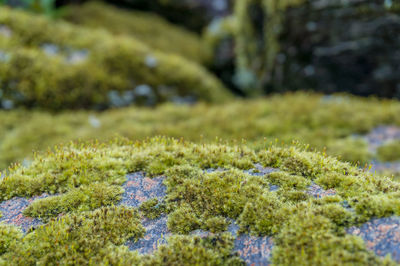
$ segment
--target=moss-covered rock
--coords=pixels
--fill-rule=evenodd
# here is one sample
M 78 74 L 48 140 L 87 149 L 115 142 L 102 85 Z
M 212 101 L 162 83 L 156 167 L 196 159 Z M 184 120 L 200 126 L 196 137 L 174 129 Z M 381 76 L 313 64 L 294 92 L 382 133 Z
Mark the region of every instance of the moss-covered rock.
M 105 31 L 75 26 L 64 22 L 56 22 L 43 17 L 1 7 L 0 18 L 0 25 L 8 29 L 9 35 L 0 34 L 0 76 L 2 80 L 2 105 L 4 109 L 19 105 L 52 109 L 79 108 L 103 108 L 111 106 L 123 106 L 131 103 L 146 104 L 153 104 L 182 97 L 191 97 L 195 99 L 209 101 L 222 101 L 230 96 L 222 84 L 202 67 L 179 56 L 165 53 L 151 49 L 143 43 L 131 37 L 113 35 Z
M 214 142 L 219 137 L 227 140 L 240 142 L 242 138 L 246 138 L 248 145 L 259 148 L 271 142 L 290 143 L 294 140 L 309 144 L 311 148 L 323 150 L 325 146 L 328 154 L 339 156 L 343 159 L 365 164 L 371 157 L 364 140 L 353 135 L 364 135 L 381 124 L 400 125 L 400 104 L 395 101 L 381 100 L 342 96 L 328 97 L 314 94 L 296 93 L 297 94 L 278 95 L 265 99 L 237 101 L 228 104 L 211 106 L 204 104 L 192 106 L 180 106 L 165 104 L 153 109 L 132 107 L 98 113 L 81 111 L 53 114 L 37 111 L 16 110 L 12 111 L 0 111 L 0 168 L 4 169 L 8 164 L 18 161 L 28 165 L 33 151 L 43 152 L 57 144 L 71 141 L 97 139 L 107 141 L 118 135 L 132 139 L 144 139 L 149 136 L 165 135 L 178 138 L 183 137 L 188 140 L 204 142 Z
M 346 234 L 345 229 L 377 217 L 400 215 L 400 184 L 385 177 L 376 176 L 363 170 L 320 153 L 309 152 L 300 147 L 283 147 L 270 146 L 256 151 L 244 145 L 198 144 L 158 137 L 143 142 L 117 141 L 106 144 L 84 143 L 61 146 L 55 151 L 42 156 L 37 156 L 29 167 L 14 167 L 0 182 L 0 202 L 16 196 L 28 197 L 46 192 L 67 195 L 73 191 L 86 197 L 97 197 L 96 193 L 87 195 L 84 188 L 101 182 L 112 186 L 121 186 L 130 172 L 143 171 L 149 176 L 165 176 L 164 182 L 166 189 L 164 213 L 168 216 L 168 228 L 172 235 L 166 244 L 160 246 L 153 254 L 141 255 L 123 246 L 127 239 L 139 240 L 144 233 L 137 208 L 122 206 L 110 207 L 110 202 L 92 206 L 91 212 L 86 209 L 63 208 L 64 216 L 54 219 L 30 232 L 26 236 L 6 230 L 0 230 L 1 236 L 8 236 L 6 247 L 0 256 L 1 262 L 24 265 L 78 262 L 82 264 L 103 263 L 127 265 L 132 264 L 147 265 L 178 264 L 183 265 L 206 264 L 211 261 L 213 265 L 240 264 L 240 258 L 234 252 L 234 236 L 229 233 L 223 219 L 237 220 L 241 231 L 253 235 L 273 237 L 272 263 L 277 265 L 310 264 L 338 265 L 347 263 L 363 265 L 396 265 L 390 258 L 383 259 L 369 250 L 361 238 Z M 308 190 L 311 182 L 325 189 L 335 190 L 335 195 L 322 198 L 314 197 Z M 47 214 L 58 215 L 51 209 L 58 209 L 51 201 L 42 201 L 42 206 L 47 208 Z M 191 234 L 196 228 L 216 232 L 207 236 Z M 279 184 L 277 189 L 271 190 L 271 183 Z M 253 171 L 257 167 L 265 169 L 259 173 Z M 263 171 L 269 168 L 275 171 Z M 119 203 L 116 197 L 113 203 Z
M 177 54 L 200 63 L 207 63 L 210 59 L 210 54 L 199 36 L 184 29 L 174 25 L 154 14 L 134 10 L 130 11 L 117 8 L 107 4 L 99 2 L 89 2 L 82 5 L 72 6 L 68 6 L 63 12 L 63 18 L 71 22 L 81 25 L 96 28 L 104 28 L 117 35 L 129 35 L 141 41 L 150 47 L 164 52 Z

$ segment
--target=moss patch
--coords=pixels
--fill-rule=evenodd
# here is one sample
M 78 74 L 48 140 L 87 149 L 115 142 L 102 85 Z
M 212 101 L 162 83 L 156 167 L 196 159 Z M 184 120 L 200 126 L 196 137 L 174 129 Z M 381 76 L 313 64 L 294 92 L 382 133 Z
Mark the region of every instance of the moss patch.
M 126 257 L 122 256 L 125 250 L 118 246 L 123 244 L 128 238 L 132 237 L 136 239 L 142 236 L 144 231 L 136 211 L 122 207 L 109 207 L 107 208 L 101 208 L 93 212 L 85 213 L 78 215 L 69 215 L 38 228 L 33 232 L 24 237 L 22 241 L 18 241 L 9 251 L 2 256 L 4 260 L 15 265 L 32 265 L 38 263 L 50 264 L 54 263 L 71 264 L 114 263 L 128 258 L 130 260 L 136 254 L 130 254 Z
M 383 260 L 373 254 L 358 237 L 345 235 L 344 229 L 375 217 L 400 215 L 400 184 L 387 178 L 373 175 L 351 165 L 319 153 L 309 152 L 300 147 L 285 148 L 273 146 L 258 150 L 253 150 L 245 145 L 197 144 L 165 138 L 155 138 L 142 142 L 115 141 L 106 145 L 93 143 L 62 146 L 44 156 L 37 156 L 30 166 L 12 168 L 4 179 L 0 181 L 0 196 L 2 200 L 17 196 L 30 196 L 44 192 L 72 193 L 90 195 L 85 193 L 85 187 L 95 187 L 98 182 L 118 186 L 124 182 L 127 172 L 144 171 L 151 176 L 165 175 L 167 190 L 165 201 L 165 210 L 168 214 L 168 227 L 173 233 L 186 234 L 198 229 L 221 233 L 204 239 L 195 236 L 173 237 L 168 244 L 151 255 L 141 256 L 120 246 L 130 237 L 139 238 L 143 234 L 136 210 L 123 207 L 104 207 L 87 213 L 86 208 L 65 208 L 70 205 L 60 200 L 59 206 L 67 215 L 29 233 L 21 242 L 8 249 L 1 259 L 18 263 L 89 261 L 118 261 L 123 264 L 127 262 L 160 263 L 167 261 L 183 263 L 204 263 L 212 260 L 216 264 L 239 263 L 238 258 L 231 253 L 233 245 L 232 238 L 224 232 L 230 219 L 238 220 L 240 231 L 262 236 L 273 235 L 276 240 L 272 261 L 276 264 L 292 265 L 297 262 L 307 264 L 329 261 L 333 264 L 351 263 L 370 264 L 391 264 L 390 259 Z M 312 198 L 304 189 L 312 181 L 326 189 L 333 188 L 337 195 L 321 199 Z M 242 171 L 256 167 L 257 162 L 266 167 L 278 168 L 282 171 L 258 176 Z M 42 207 L 50 211 L 42 216 L 49 217 L 53 209 L 53 202 L 42 200 Z M 157 205 L 152 201 L 145 204 L 142 210 L 151 209 Z M 279 184 L 279 190 L 270 191 L 270 184 Z M 347 202 L 354 211 L 348 211 L 341 202 Z M 66 243 L 74 248 L 63 251 Z M 210 168 L 219 169 L 214 171 L 203 171 Z M 108 200 L 98 205 L 108 205 Z M 97 198 L 97 194 L 92 194 L 91 198 Z M 111 196 L 114 190 L 107 192 Z

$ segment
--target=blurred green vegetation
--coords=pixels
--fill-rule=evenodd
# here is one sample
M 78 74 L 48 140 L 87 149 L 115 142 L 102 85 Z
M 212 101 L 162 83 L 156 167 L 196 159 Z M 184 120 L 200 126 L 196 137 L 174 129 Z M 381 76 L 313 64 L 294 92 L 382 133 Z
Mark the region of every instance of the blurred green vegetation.
M 244 138 L 251 147 L 260 148 L 271 142 L 289 144 L 297 140 L 319 150 L 326 148 L 328 154 L 336 155 L 347 161 L 367 163 L 372 157 L 364 140 L 355 136 L 365 134 L 379 125 L 400 125 L 400 103 L 396 101 L 354 97 L 345 95 L 327 96 L 305 93 L 296 93 L 284 95 L 275 95 L 264 99 L 250 100 L 236 100 L 230 103 L 213 105 L 201 103 L 194 106 L 165 104 L 154 109 L 133 107 L 111 110 L 105 112 L 67 111 L 56 114 L 50 114 L 46 112 L 17 110 L 11 111 L 0 111 L 0 168 L 4 168 L 10 163 L 31 158 L 33 150 L 41 152 L 59 143 L 65 143 L 71 140 L 81 140 L 97 139 L 104 141 L 111 139 L 118 135 L 134 140 L 141 139 L 152 136 L 163 135 L 195 141 L 215 142 L 217 137 L 224 140 L 241 142 Z

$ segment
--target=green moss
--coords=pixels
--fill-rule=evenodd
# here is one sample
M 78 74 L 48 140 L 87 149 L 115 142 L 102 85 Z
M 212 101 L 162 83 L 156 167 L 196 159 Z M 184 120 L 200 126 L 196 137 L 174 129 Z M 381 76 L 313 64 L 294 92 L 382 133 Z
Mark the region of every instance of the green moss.
M 107 206 L 112 204 L 118 202 L 123 191 L 119 186 L 114 186 L 107 183 L 93 183 L 95 184 L 85 185 L 78 188 L 73 188 L 64 194 L 47 198 L 40 199 L 35 201 L 24 210 L 24 215 L 32 217 L 38 217 L 45 220 L 63 213 L 66 213 L 74 211 L 82 212 L 83 211 L 93 210 L 103 206 Z
M 236 256 L 232 256 L 231 251 L 233 247 L 233 238 L 228 234 L 217 236 L 212 236 L 204 238 L 198 237 L 179 236 L 171 237 L 167 246 L 161 246 L 155 253 L 153 257 L 145 258 L 144 265 L 243 265 L 243 262 Z
M 0 256 L 7 252 L 10 248 L 14 247 L 18 241 L 22 238 L 22 232 L 16 228 L 12 226 L 1 224 L 0 225 Z
M 306 178 L 299 176 L 291 175 L 284 172 L 274 172 L 270 174 L 269 173 L 268 180 L 269 180 L 271 184 L 277 185 L 284 188 L 304 189 L 309 185 L 311 184 L 310 180 L 307 180 Z
M 384 145 L 378 148 L 377 152 L 378 154 L 378 158 L 382 161 L 386 161 L 384 162 L 390 161 L 388 162 L 396 161 L 400 160 L 400 141 L 396 140 L 398 141 L 394 141 L 387 143 Z
M 38 155 L 28 167 L 12 167 L 5 178 L 0 181 L 0 201 L 16 196 L 30 196 L 44 192 L 64 192 L 55 200 L 42 200 L 28 209 L 38 212 L 40 207 L 45 210 L 61 210 L 66 214 L 31 232 L 14 246 L 10 246 L 0 259 L 15 264 L 51 263 L 55 261 L 62 264 L 74 263 L 86 264 L 107 262 L 121 264 L 133 263 L 147 265 L 172 264 L 176 265 L 210 263 L 214 265 L 242 262 L 232 254 L 233 240 L 225 231 L 231 219 L 237 220 L 241 231 L 257 235 L 274 237 L 273 262 L 279 265 L 307 265 L 328 262 L 333 265 L 350 263 L 359 264 L 390 265 L 394 261 L 381 259 L 368 250 L 360 238 L 344 234 L 344 229 L 376 217 L 400 215 L 400 184 L 388 178 L 374 175 L 356 167 L 320 153 L 307 151 L 300 146 L 285 147 L 271 146 L 258 150 L 251 149 L 245 145 L 205 144 L 196 144 L 179 140 L 158 137 L 141 142 L 132 142 L 125 140 L 116 140 L 107 144 L 91 143 L 78 143 L 60 147 L 46 155 Z M 103 207 L 89 212 L 85 210 L 109 204 L 109 195 L 115 195 L 113 186 L 122 186 L 127 172 L 144 171 L 151 176 L 164 174 L 167 193 L 164 201 L 168 227 L 173 233 L 187 234 L 196 229 L 202 229 L 217 233 L 205 238 L 194 236 L 173 236 L 165 246 L 161 247 L 152 255 L 140 255 L 121 247 L 130 236 L 136 239 L 144 235 L 137 210 L 121 207 Z M 312 181 L 325 188 L 334 188 L 338 195 L 322 199 L 314 199 L 305 192 L 307 186 Z M 280 168 L 280 172 L 259 176 L 253 176 L 242 171 L 255 167 L 256 162 L 268 167 Z M 106 196 L 85 193 L 87 188 L 97 186 L 99 182 L 112 186 Z M 154 199 L 143 204 L 142 211 L 153 214 L 158 202 Z M 355 212 L 351 212 L 341 206 L 341 202 L 348 202 Z M 270 183 L 279 184 L 280 188 L 275 192 L 270 191 Z M 68 197 L 79 199 L 83 196 L 91 198 L 68 202 Z M 209 168 L 218 169 L 213 172 L 203 170 Z
M 122 207 L 105 207 L 92 212 L 83 213 L 79 215 L 69 215 L 53 221 L 46 225 L 39 227 L 16 244 L 13 248 L 3 255 L 3 259 L 9 263 L 16 265 L 55 264 L 87 264 L 104 263 L 118 259 L 113 252 L 125 252 L 117 247 L 123 244 L 130 238 L 137 239 L 143 236 L 144 229 L 140 224 L 139 216 L 135 210 Z
M 393 261 L 388 260 L 384 262 L 376 257 L 372 252 L 366 249 L 362 239 L 354 236 L 347 235 L 342 232 L 338 232 L 333 222 L 328 218 L 322 215 L 315 214 L 313 210 L 306 210 L 298 215 L 292 216 L 282 229 L 275 240 L 276 248 L 273 249 L 273 265 L 335 265 L 339 264 L 344 265 L 396 265 Z M 311 231 L 313 233 L 306 233 Z
M 150 219 L 154 219 L 158 218 L 161 214 L 165 212 L 165 205 L 164 203 L 159 201 L 157 198 L 153 198 L 153 199 L 143 202 L 139 208 L 139 209 L 144 215 L 146 217 Z
M 201 63 L 206 63 L 210 58 L 208 52 L 199 36 L 184 29 L 176 26 L 155 14 L 137 11 L 129 11 L 117 8 L 107 4 L 99 2 L 89 2 L 82 5 L 69 7 L 63 11 L 63 18 L 73 23 L 95 28 L 104 28 L 117 35 L 129 35 L 141 41 L 150 47 L 154 49 L 162 51 L 166 53 L 172 53 L 180 55 L 188 59 Z
M 259 149 L 272 142 L 277 144 L 290 143 L 294 140 L 309 144 L 311 149 L 323 150 L 326 146 L 326 152 L 331 155 L 341 155 L 342 160 L 362 163 L 371 156 L 365 148 L 365 143 L 354 138 L 347 138 L 355 134 L 362 135 L 382 124 L 400 125 L 400 103 L 393 101 L 349 97 L 340 102 L 328 102 L 318 94 L 296 93 L 295 94 L 277 95 L 265 99 L 236 101 L 223 105 L 214 105 L 198 104 L 194 106 L 178 106 L 165 104 L 155 109 L 143 108 L 127 108 L 102 112 L 63 112 L 55 115 L 43 112 L 18 110 L 12 111 L 0 111 L 0 169 L 4 169 L 9 164 L 16 161 L 28 163 L 31 158 L 32 151 L 42 152 L 60 143 L 65 143 L 69 141 L 97 139 L 107 141 L 118 135 L 132 139 L 144 139 L 149 136 L 165 135 L 203 143 L 218 142 L 217 136 L 233 143 L 245 138 L 249 146 Z
M 14 105 L 22 105 L 30 107 L 40 107 L 49 109 L 84 108 L 100 108 L 125 105 L 133 103 L 142 104 L 151 104 L 171 100 L 176 96 L 191 96 L 203 101 L 222 101 L 231 95 L 216 78 L 199 65 L 176 55 L 153 50 L 135 38 L 123 35 L 116 36 L 103 30 L 97 30 L 76 26 L 65 22 L 53 21 L 47 18 L 2 7 L 0 11 L 0 24 L 9 28 L 12 33 L 10 37 L 0 36 L 0 50 L 8 55 L 7 64 L 0 64 L 0 76 L 5 87 L 2 98 L 13 101 Z M 146 86 L 146 92 L 135 92 L 135 88 L 144 84 L 150 86 L 150 92 Z M 77 59 L 71 59 L 76 52 L 80 54 Z M 46 46 L 50 46 L 50 52 L 45 52 Z M 135 97 L 129 97 L 133 92 Z
M 353 200 L 356 212 L 368 217 L 385 217 L 393 215 L 398 213 L 400 204 L 400 196 L 392 197 L 385 195 L 387 197 L 383 197 L 383 195 L 373 195 L 371 196 L 366 196 L 360 199 L 356 198 Z

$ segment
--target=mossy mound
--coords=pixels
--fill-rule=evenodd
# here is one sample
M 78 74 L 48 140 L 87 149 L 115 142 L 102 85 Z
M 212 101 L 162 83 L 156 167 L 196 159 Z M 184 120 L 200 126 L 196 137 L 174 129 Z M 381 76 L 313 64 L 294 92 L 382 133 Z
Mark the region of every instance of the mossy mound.
M 178 98 L 190 97 L 199 100 L 218 102 L 230 97 L 229 93 L 219 81 L 202 67 L 179 56 L 153 50 L 135 38 L 124 36 L 116 36 L 105 31 L 75 26 L 66 22 L 54 21 L 44 17 L 6 8 L 0 8 L 0 26 L 7 30 L 8 34 L 0 34 L 0 76 L 2 80 L 1 96 L 3 109 L 21 105 L 29 107 L 40 107 L 48 109 L 87 108 L 106 108 L 112 106 L 123 106 L 133 103 L 149 105 Z
M 376 265 L 396 265 L 390 258 L 381 259 L 366 247 L 361 238 L 346 234 L 346 228 L 363 223 L 374 217 L 386 217 L 400 214 L 400 184 L 384 177 L 375 176 L 351 165 L 319 153 L 309 152 L 300 147 L 283 148 L 272 146 L 257 151 L 250 149 L 244 145 L 232 146 L 221 144 L 205 145 L 158 137 L 143 142 L 115 141 L 104 145 L 93 143 L 60 146 L 56 151 L 37 157 L 29 167 L 15 166 L 0 182 L 0 202 L 18 196 L 29 197 L 45 193 L 60 195 L 35 202 L 26 214 L 48 218 L 57 217 L 29 232 L 24 236 L 13 227 L 1 225 L 0 232 L 2 236 L 0 261 L 4 264 L 31 265 L 38 263 L 73 263 L 86 264 L 103 263 L 126 265 L 136 264 L 153 265 L 177 264 L 181 265 L 204 264 L 222 265 L 242 263 L 241 258 L 233 252 L 234 238 L 227 230 L 228 220 L 236 220 L 239 227 L 239 232 L 273 237 L 272 263 L 277 265 L 310 264 L 334 265 L 343 264 Z M 135 207 L 123 206 L 113 207 L 121 198 L 113 196 L 125 182 L 127 173 L 143 171 L 150 177 L 165 176 L 166 194 L 158 213 L 153 211 L 156 205 L 153 200 L 143 205 L 140 211 Z M 130 251 L 123 244 L 128 240 L 135 241 L 142 238 L 145 230 L 141 223 L 141 215 L 152 215 L 157 218 L 162 213 L 168 216 L 167 226 L 173 236 L 152 254 L 143 255 Z M 335 192 L 322 198 L 314 197 L 306 190 L 312 183 Z M 197 236 L 190 233 L 198 229 L 210 231 L 209 236 Z M 94 193 L 87 193 L 87 188 L 94 191 L 98 186 L 114 188 L 109 190 L 99 189 Z M 277 170 L 264 172 L 263 168 L 272 168 Z
M 163 135 L 197 141 L 214 142 L 217 137 L 233 141 L 240 141 L 244 137 L 250 146 L 258 148 L 278 139 L 278 143 L 290 143 L 294 140 L 309 144 L 311 148 L 322 150 L 326 147 L 326 152 L 331 155 L 340 156 L 343 160 L 357 162 L 363 165 L 371 160 L 373 156 L 369 151 L 367 143 L 361 137 L 380 125 L 400 125 L 400 103 L 393 101 L 360 98 L 345 96 L 323 96 L 315 94 L 297 93 L 296 94 L 276 95 L 265 99 L 238 101 L 222 105 L 214 105 L 198 104 L 194 106 L 180 106 L 165 104 L 154 109 L 131 107 L 99 113 L 82 111 L 50 114 L 44 112 L 19 110 L 0 112 L 0 168 L 4 169 L 9 164 L 17 161 L 21 162 L 26 158 L 28 164 L 32 150 L 42 152 L 55 145 L 73 140 L 88 140 L 96 138 L 102 141 L 107 141 L 118 135 L 132 139 L 143 139 L 149 136 Z
M 99 2 L 90 2 L 77 6 L 69 6 L 63 13 L 63 18 L 73 23 L 89 27 L 106 29 L 115 34 L 120 35 L 129 35 L 141 41 L 150 47 L 168 53 L 172 53 L 180 55 L 188 59 L 201 63 L 207 63 L 210 59 L 210 54 L 207 50 L 203 42 L 199 36 L 184 29 L 176 26 L 170 23 L 157 15 L 149 13 L 137 11 L 129 11 L 117 8 L 110 5 Z

